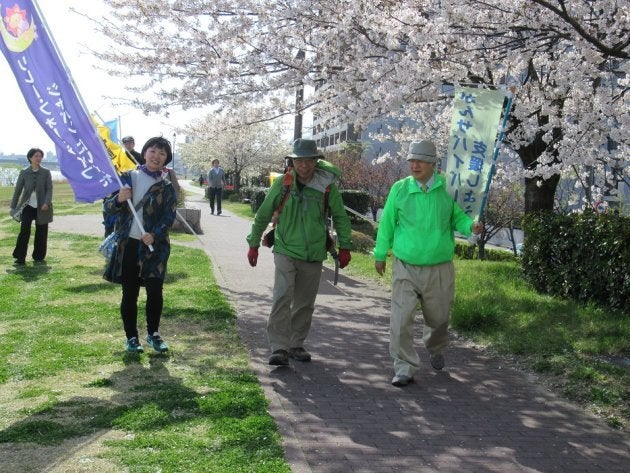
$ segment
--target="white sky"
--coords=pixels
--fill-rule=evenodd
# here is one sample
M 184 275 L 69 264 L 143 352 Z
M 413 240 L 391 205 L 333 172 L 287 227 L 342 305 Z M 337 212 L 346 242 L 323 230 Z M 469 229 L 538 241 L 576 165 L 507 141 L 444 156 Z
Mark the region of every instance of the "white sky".
M 202 115 L 200 111 L 172 112 L 168 119 L 159 115 L 145 116 L 139 110 L 126 106 L 115 106 L 112 101 L 104 96 L 131 97 L 130 93 L 124 89 L 123 80 L 117 77 L 112 77 L 98 69 L 99 61 L 85 48 L 88 43 L 93 50 L 100 50 L 102 46 L 93 42 L 101 41 L 89 20 L 71 11 L 70 7 L 80 12 L 88 11 L 91 17 L 100 17 L 106 10 L 104 2 L 97 0 L 38 0 L 38 4 L 43 16 L 75 83 L 88 111 L 97 113 L 105 121 L 121 117 L 121 136 L 132 134 L 135 138 L 138 152 L 149 137 L 162 135 L 171 141 L 176 126 L 182 126 Z M 29 110 L 4 55 L 0 54 L 0 88 L 1 92 L 0 151 L 6 154 L 26 154 L 27 150 L 33 147 L 39 147 L 46 152 L 50 151 L 55 152 L 54 145 L 42 129 Z M 12 5 L 11 0 L 0 0 L 3 17 L 5 8 Z M 183 137 L 177 137 L 177 146 Z

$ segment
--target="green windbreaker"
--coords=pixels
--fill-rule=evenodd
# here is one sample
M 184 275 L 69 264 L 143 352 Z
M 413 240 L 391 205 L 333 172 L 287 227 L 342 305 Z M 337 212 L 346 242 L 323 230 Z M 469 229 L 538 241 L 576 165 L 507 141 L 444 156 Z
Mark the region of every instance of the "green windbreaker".
M 446 191 L 444 176 L 434 173 L 434 184 L 426 194 L 420 189 L 415 179 L 411 176 L 397 181 L 391 188 L 379 223 L 377 239 L 374 251 L 374 260 L 385 261 L 389 248 L 397 258 L 407 263 L 415 265 L 434 265 L 451 261 L 454 254 L 454 229 L 466 236 L 470 236 L 472 221 Z
M 285 204 L 279 217 L 275 232 L 275 243 L 272 251 L 297 259 L 310 262 L 323 261 L 327 258 L 326 241 L 326 229 L 324 219 L 324 190 L 330 184 L 329 206 L 339 241 L 339 248 L 351 249 L 351 225 L 343 205 L 341 196 L 334 182 L 340 171 L 331 164 L 323 160 L 317 162 L 314 179 L 299 191 L 295 170 L 293 170 L 293 183 L 290 195 Z M 251 232 L 246 238 L 250 247 L 260 247 L 261 238 L 281 200 L 283 179 L 278 176 L 256 214 Z

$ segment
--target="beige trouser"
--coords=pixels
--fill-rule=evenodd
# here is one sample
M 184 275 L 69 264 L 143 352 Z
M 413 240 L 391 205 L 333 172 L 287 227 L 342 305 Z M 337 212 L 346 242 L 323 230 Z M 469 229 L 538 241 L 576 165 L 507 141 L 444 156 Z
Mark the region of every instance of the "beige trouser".
M 278 253 L 274 253 L 275 275 L 272 306 L 267 325 L 267 332 L 271 350 L 286 349 L 297 347 L 302 347 L 310 329 L 316 296 L 317 296 L 322 268 L 322 262 L 307 262 L 295 259 Z
M 432 266 L 418 266 L 407 264 L 394 257 L 392 272 L 392 297 L 390 321 L 390 354 L 394 360 L 395 375 L 413 376 L 419 368 L 420 360 L 413 343 L 414 324 L 417 304 L 420 303 L 424 320 L 423 339 L 425 346 L 431 355 L 440 354 L 448 345 L 448 327 L 451 307 L 454 296 L 454 266 L 452 261 Z

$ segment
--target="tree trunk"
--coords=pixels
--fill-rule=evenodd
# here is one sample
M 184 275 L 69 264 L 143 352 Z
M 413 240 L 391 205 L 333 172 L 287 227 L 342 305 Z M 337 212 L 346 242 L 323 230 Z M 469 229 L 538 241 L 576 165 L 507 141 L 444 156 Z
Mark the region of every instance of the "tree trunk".
M 544 179 L 539 177 L 531 178 L 525 178 L 525 213 L 542 210 L 552 211 L 554 207 L 554 199 L 557 186 L 559 182 L 560 176 L 556 174 L 548 179 Z M 543 132 L 538 132 L 532 143 L 519 149 L 518 153 L 525 169 L 535 169 L 539 166 L 537 160 L 543 153 L 547 149 L 548 145 L 543 139 Z M 553 136 L 558 137 L 562 131 L 558 129 L 554 129 Z
M 560 177 L 559 175 L 553 175 L 550 179 L 544 180 L 541 178 L 525 178 L 525 213 L 542 210 L 547 211 L 553 211 L 554 205 L 554 199 L 557 187 Z
M 478 244 L 478 256 L 479 260 L 485 260 L 485 244 L 486 242 L 482 239 L 480 238 L 477 244 Z
M 234 171 L 233 174 L 233 179 L 234 193 L 239 194 L 241 186 L 241 175 L 240 171 Z

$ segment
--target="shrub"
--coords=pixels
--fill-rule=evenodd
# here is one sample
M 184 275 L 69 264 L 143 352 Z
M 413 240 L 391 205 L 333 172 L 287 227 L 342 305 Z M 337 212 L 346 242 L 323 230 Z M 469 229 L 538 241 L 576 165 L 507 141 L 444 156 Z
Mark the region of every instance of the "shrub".
M 239 195 L 240 201 L 246 203 L 250 203 L 253 213 L 255 213 L 261 204 L 269 188 L 265 187 L 260 187 L 251 186 L 247 187 L 241 187 Z
M 580 214 L 565 215 L 546 212 L 529 213 L 524 219 L 523 226 L 526 237 L 522 255 L 522 267 L 526 278 L 538 291 L 584 302 L 590 301 L 616 309 L 630 310 L 630 276 L 628 272 L 630 265 L 630 218 L 609 214 L 600 215 L 590 209 Z
M 185 208 L 185 206 L 186 192 L 184 188 L 180 188 L 180 190 L 177 196 L 177 208 Z
M 363 215 L 368 212 L 371 198 L 370 194 L 364 191 L 352 190 L 340 190 L 340 192 L 344 205 L 359 213 Z M 349 213 L 350 220 L 353 220 L 357 218 L 351 213 Z
M 479 249 L 478 245 L 471 245 L 466 242 L 456 241 L 455 246 L 455 256 L 460 259 L 469 260 L 474 260 L 479 259 Z M 490 249 L 486 247 L 484 250 L 484 260 L 493 261 L 518 261 L 518 257 L 514 256 L 512 252 L 505 250 Z
M 374 247 L 375 242 L 370 236 L 358 231 L 352 230 L 352 246 L 351 251 L 366 254 L 370 254 Z
M 268 187 L 253 187 L 251 189 L 250 198 L 249 196 L 252 212 L 255 214 L 262 203 L 269 189 Z

